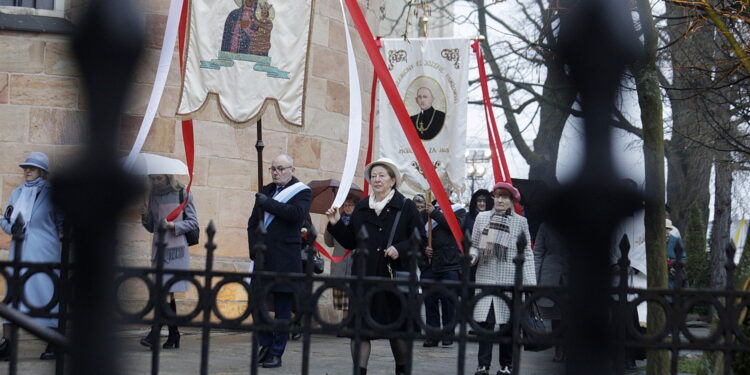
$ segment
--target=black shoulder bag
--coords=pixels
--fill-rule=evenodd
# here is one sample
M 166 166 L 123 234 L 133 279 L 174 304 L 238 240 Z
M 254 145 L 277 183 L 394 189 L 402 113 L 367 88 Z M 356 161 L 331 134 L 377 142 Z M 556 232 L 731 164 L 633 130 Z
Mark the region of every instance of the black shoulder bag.
M 392 280 L 409 280 L 409 271 L 394 271 L 391 266 L 391 260 L 389 259 L 387 263 L 387 267 L 389 275 Z M 389 237 L 387 244 L 385 249 L 388 249 L 392 244 L 395 236 L 395 232 L 399 222 L 400 217 L 402 213 L 404 205 L 402 204 L 401 209 L 397 212 Z M 407 293 L 410 291 L 408 285 L 400 284 L 396 287 L 400 292 Z M 404 202 L 405 204 L 405 197 Z
M 188 246 L 197 245 L 199 243 L 200 227 L 195 229 L 184 233 Z M 185 199 L 184 196 L 184 189 L 180 189 L 179 194 L 179 200 L 181 205 Z M 182 216 L 183 220 L 186 220 L 185 213 L 183 208 L 182 212 Z

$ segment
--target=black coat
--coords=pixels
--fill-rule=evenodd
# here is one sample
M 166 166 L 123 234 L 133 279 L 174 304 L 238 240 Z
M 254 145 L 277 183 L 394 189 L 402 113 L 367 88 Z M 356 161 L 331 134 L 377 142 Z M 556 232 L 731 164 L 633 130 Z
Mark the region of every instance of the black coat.
M 431 263 L 423 263 L 423 270 L 429 268 L 436 273 L 459 270 L 461 268 L 460 261 L 461 256 L 459 248 L 447 222 L 440 208 L 436 207 L 430 215 L 430 216 L 438 225 L 432 229 L 432 242 L 433 254 Z M 454 212 L 460 227 L 466 218 L 467 214 L 466 210 L 462 208 Z
M 286 203 L 277 202 L 271 198 L 276 189 L 276 185 L 272 183 L 263 187 L 260 192 L 269 197 L 261 208 L 256 202 L 248 222 L 248 239 L 251 259 L 255 258 L 253 250 L 256 242 L 256 230 L 259 223 L 259 208 L 275 215 L 275 219 L 268 225 L 265 241 L 267 250 L 265 253 L 263 270 L 279 272 L 294 272 L 301 273 L 302 269 L 300 251 L 301 245 L 301 229 L 304 221 L 309 212 L 311 201 L 311 191 L 307 189 L 300 191 Z M 294 291 L 288 286 L 282 285 L 273 289 L 275 291 Z M 297 183 L 298 179 L 293 177 L 285 187 Z
M 327 229 L 344 248 L 356 249 L 356 234 L 365 226 L 369 236 L 366 242 L 366 246 L 369 251 L 365 259 L 365 276 L 371 276 L 390 277 L 387 268 L 387 263 L 391 262 L 393 270 L 408 270 L 408 252 L 411 245 L 410 238 L 415 230 L 419 231 L 422 238 L 419 248 L 420 253 L 423 252 L 426 241 L 424 237 L 424 225 L 415 204 L 411 200 L 407 199 L 399 192 L 395 191 L 394 196 L 381 212 L 379 216 L 369 206 L 369 197 L 358 202 L 351 217 L 350 225 L 345 225 L 341 219 L 334 225 L 328 224 Z M 370 304 L 370 310 L 374 319 L 382 324 L 390 323 L 396 320 L 401 312 L 399 299 L 393 294 L 380 292 L 374 294 Z M 392 244 L 399 253 L 399 258 L 395 260 L 384 257 L 384 252 L 398 211 L 402 211 L 395 232 Z M 352 274 L 357 276 L 360 268 L 356 256 L 352 268 Z M 367 338 L 377 338 L 377 335 L 371 336 Z
M 446 113 L 435 109 L 431 107 L 423 111 L 410 117 L 421 140 L 430 140 L 434 138 L 439 134 L 443 127 Z M 417 121 L 421 122 L 426 129 L 422 133 L 417 126 Z

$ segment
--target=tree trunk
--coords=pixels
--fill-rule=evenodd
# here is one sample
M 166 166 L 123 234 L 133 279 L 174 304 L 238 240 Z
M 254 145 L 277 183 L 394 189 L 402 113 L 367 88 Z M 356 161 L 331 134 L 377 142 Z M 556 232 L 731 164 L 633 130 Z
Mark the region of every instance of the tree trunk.
M 730 242 L 731 208 L 732 178 L 732 169 L 731 164 L 717 157 L 715 179 L 714 215 L 713 224 L 711 231 L 711 288 L 724 288 L 726 284 L 726 270 L 724 267 L 727 260 L 726 253 L 726 249 Z M 727 154 L 722 154 L 725 159 Z
M 711 87 L 711 77 L 702 69 L 690 68 L 698 66 L 710 66 L 714 64 L 710 51 L 713 45 L 711 28 L 704 28 L 691 32 L 688 37 L 683 37 L 687 30 L 685 19 L 687 15 L 685 8 L 672 2 L 665 2 L 668 27 L 667 32 L 670 41 L 677 42 L 669 49 L 673 75 L 671 88 L 667 90 L 672 114 L 672 133 L 668 157 L 667 195 L 673 224 L 682 231 L 686 229 L 690 214 L 690 207 L 695 203 L 701 212 L 704 227 L 708 224 L 710 175 L 712 160 L 711 152 L 702 144 L 711 139 L 706 135 L 710 132 L 702 119 L 701 88 Z
M 545 181 L 550 186 L 556 186 L 558 182 L 556 175 L 556 167 L 561 137 L 567 120 L 570 116 L 570 109 L 576 98 L 576 93 L 567 76 L 560 66 L 550 64 L 546 65 L 547 72 L 542 95 L 553 102 L 540 101 L 540 115 L 539 130 L 533 143 L 535 154 L 539 156 L 534 163 L 529 160 L 529 179 L 537 179 Z
M 536 179 L 545 181 L 549 186 L 556 186 L 558 182 L 556 175 L 556 169 L 560 140 L 565 125 L 570 115 L 572 105 L 576 98 L 576 91 L 570 82 L 567 74 L 556 59 L 556 54 L 549 52 L 554 50 L 557 42 L 555 33 L 551 32 L 543 35 L 543 43 L 547 52 L 540 54 L 540 63 L 547 72 L 542 90 L 541 97 L 537 99 L 540 117 L 537 134 L 533 142 L 533 149 L 527 144 L 522 135 L 522 130 L 517 121 L 511 98 L 512 86 L 529 86 L 525 82 L 515 83 L 508 83 L 506 77 L 491 48 L 491 43 L 487 40 L 483 41 L 483 50 L 493 78 L 497 86 L 497 98 L 502 106 L 506 122 L 505 127 L 511 136 L 515 147 L 529 165 L 529 179 Z M 487 35 L 486 9 L 484 0 L 477 0 L 477 17 L 480 35 Z M 535 22 L 541 22 L 545 25 L 544 30 L 551 29 L 557 18 L 541 15 L 541 20 L 529 20 Z
M 645 209 L 645 237 L 647 252 L 647 276 L 649 288 L 667 287 L 667 274 L 665 264 L 666 257 L 665 208 L 664 194 L 665 190 L 664 161 L 664 137 L 661 95 L 656 63 L 657 33 L 653 20 L 649 0 L 637 0 L 639 17 L 644 37 L 644 53 L 634 66 L 634 71 L 641 115 L 643 130 L 645 174 L 645 192 L 649 201 Z M 647 353 L 647 375 L 665 375 L 669 373 L 668 352 L 651 350 Z M 662 330 L 666 322 L 664 311 L 654 304 L 649 304 L 647 321 L 649 334 L 653 334 Z

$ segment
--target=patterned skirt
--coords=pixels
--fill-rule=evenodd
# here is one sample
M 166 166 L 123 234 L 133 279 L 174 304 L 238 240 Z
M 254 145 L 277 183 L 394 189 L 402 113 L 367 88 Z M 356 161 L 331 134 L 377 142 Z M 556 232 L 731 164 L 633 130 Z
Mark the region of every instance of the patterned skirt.
M 332 289 L 333 301 L 333 306 L 335 310 L 344 311 L 348 311 L 349 304 L 349 300 L 345 290 L 341 289 L 336 289 Z

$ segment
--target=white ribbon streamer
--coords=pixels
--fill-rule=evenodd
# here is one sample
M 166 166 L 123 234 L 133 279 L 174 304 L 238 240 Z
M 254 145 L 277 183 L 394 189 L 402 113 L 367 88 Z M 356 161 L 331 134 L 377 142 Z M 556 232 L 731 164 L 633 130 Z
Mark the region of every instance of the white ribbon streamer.
M 142 148 L 149 132 L 162 97 L 174 52 L 181 12 L 182 8 L 183 0 L 171 0 L 158 67 L 148 105 L 136 139 L 124 165 L 125 170 L 130 170 Z
M 341 207 L 349 193 L 357 165 L 359 154 L 361 135 L 362 110 L 361 101 L 361 92 L 357 66 L 348 26 L 343 0 L 340 1 L 347 45 L 349 84 L 349 130 L 345 165 L 342 173 L 340 185 L 333 203 L 331 207 Z

